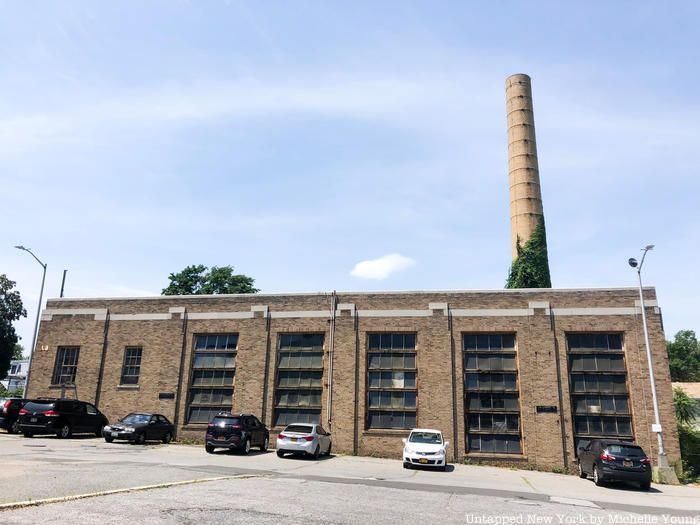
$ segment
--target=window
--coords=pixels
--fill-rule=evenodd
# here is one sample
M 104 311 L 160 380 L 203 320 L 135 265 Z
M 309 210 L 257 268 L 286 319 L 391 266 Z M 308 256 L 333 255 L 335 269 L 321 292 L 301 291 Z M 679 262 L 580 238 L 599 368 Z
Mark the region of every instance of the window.
M 238 334 L 209 334 L 207 335 L 197 335 L 195 339 L 190 386 L 188 400 L 188 423 L 207 423 L 220 412 L 232 410 L 234 388 Z
M 606 438 L 629 439 L 633 438 L 622 338 L 621 334 L 603 334 L 582 333 L 567 335 L 570 390 L 574 420 L 574 436 L 576 444 L 595 438 Z
M 321 412 L 324 334 L 310 333 L 299 334 L 281 334 L 278 341 L 277 376 L 274 405 L 274 425 L 281 426 L 291 423 L 319 423 Z
M 10 375 L 14 375 L 17 374 L 19 366 L 17 365 L 11 365 L 10 374 Z
M 417 403 L 416 333 L 374 333 L 368 335 L 367 408 L 367 428 L 400 429 L 410 429 L 416 426 Z
M 57 353 L 52 382 L 53 385 L 59 385 L 74 384 L 76 376 L 80 347 L 59 347 Z
M 521 442 L 515 334 L 463 334 L 463 356 L 465 399 L 465 418 L 467 433 L 466 446 L 468 452 L 515 454 L 521 453 Z
M 124 355 L 124 360 L 121 378 L 121 385 L 137 385 L 139 380 L 142 352 L 142 347 L 126 347 Z

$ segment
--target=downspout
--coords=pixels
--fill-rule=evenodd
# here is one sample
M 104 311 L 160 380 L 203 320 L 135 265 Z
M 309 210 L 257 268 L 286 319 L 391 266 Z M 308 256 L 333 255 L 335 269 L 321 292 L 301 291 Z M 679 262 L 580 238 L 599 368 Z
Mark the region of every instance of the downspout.
M 359 389 L 359 369 L 360 365 L 359 358 L 359 320 L 356 308 L 353 312 L 353 327 L 355 334 L 355 358 L 354 397 L 353 422 L 353 455 L 359 455 L 359 430 L 358 423 L 359 401 L 358 393 Z
M 108 341 L 108 335 L 110 319 L 110 312 L 107 308 L 103 333 L 103 341 L 98 375 L 94 403 L 96 408 L 99 408 L 99 404 L 103 379 Z
M 451 359 L 452 399 L 453 423 L 453 439 L 454 461 L 459 463 L 458 444 L 458 423 L 457 400 L 457 389 L 456 366 L 456 353 L 453 330 L 453 321 L 451 311 L 448 303 L 447 311 L 448 321 L 448 328 L 450 335 Z
M 181 314 L 182 318 L 182 327 L 181 325 L 182 335 L 181 352 L 178 377 L 176 397 L 175 408 L 175 413 L 173 419 L 173 424 L 175 431 L 175 435 L 176 439 L 179 429 L 179 419 L 181 400 L 181 391 L 183 380 L 183 374 L 186 346 L 188 323 L 188 314 L 186 306 Z
M 273 427 L 273 422 L 274 414 L 271 414 L 269 420 L 266 419 L 268 391 L 270 361 L 271 345 L 271 314 L 268 307 L 266 314 L 265 324 L 266 336 L 266 348 L 264 370 L 263 395 L 262 404 L 262 413 L 261 415 L 263 423 L 268 424 L 266 421 L 270 421 L 269 422 L 269 427 Z
M 337 295 L 335 291 L 333 291 L 330 300 L 330 319 L 329 336 L 328 385 L 326 409 L 327 409 L 327 425 L 330 431 L 332 427 L 332 400 L 333 378 L 334 345 L 335 341 L 336 308 Z
M 560 350 L 556 333 L 556 328 L 554 312 L 553 308 L 550 308 L 550 327 L 553 333 L 555 356 L 557 379 L 558 398 L 560 410 L 559 418 L 560 422 L 560 429 L 562 440 L 562 446 L 564 469 L 568 470 L 569 467 L 568 462 L 567 440 L 565 432 L 566 431 L 564 417 L 565 413 L 564 410 L 560 358 Z

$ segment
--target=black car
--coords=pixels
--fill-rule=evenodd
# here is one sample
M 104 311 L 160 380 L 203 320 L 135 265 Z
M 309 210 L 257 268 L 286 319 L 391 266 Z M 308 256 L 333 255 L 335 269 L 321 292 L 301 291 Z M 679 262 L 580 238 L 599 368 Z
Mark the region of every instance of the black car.
M 8 433 L 13 434 L 19 433 L 18 419 L 20 411 L 27 401 L 26 399 L 14 398 L 0 398 L 0 428 L 7 430 Z
M 590 473 L 595 483 L 598 487 L 608 481 L 637 482 L 642 490 L 649 490 L 651 481 L 651 462 L 641 447 L 631 442 L 612 440 L 597 439 L 581 445 L 578 450 L 578 470 L 581 478 L 587 478 Z
M 108 424 L 107 418 L 93 405 L 84 401 L 61 399 L 42 399 L 28 401 L 20 411 L 18 429 L 26 437 L 31 437 L 38 434 L 54 434 L 61 438 L 68 438 L 75 433 L 90 433 L 100 437 L 104 426 Z
M 208 453 L 213 453 L 216 448 L 226 448 L 248 454 L 252 447 L 258 447 L 263 452 L 268 449 L 269 441 L 269 432 L 267 428 L 256 416 L 249 414 L 234 415 L 230 413 L 220 413 L 209 423 L 206 433 L 205 448 Z
M 134 444 L 143 444 L 148 440 L 156 440 L 161 441 L 166 444 L 172 440 L 174 433 L 174 425 L 164 416 L 159 414 L 143 413 L 131 413 L 126 416 L 115 423 L 103 428 L 103 435 L 106 442 L 110 443 L 116 440 L 126 440 Z

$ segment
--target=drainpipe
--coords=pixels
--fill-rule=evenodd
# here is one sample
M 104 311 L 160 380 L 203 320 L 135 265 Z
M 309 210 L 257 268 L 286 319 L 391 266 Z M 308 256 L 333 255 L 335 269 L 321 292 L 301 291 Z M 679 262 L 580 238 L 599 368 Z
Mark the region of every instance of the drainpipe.
M 327 404 L 326 403 L 327 413 L 327 425 L 330 429 L 332 425 L 332 399 L 333 377 L 333 364 L 335 340 L 336 310 L 337 308 L 337 299 L 336 290 L 331 293 L 330 310 L 329 347 L 328 381 Z
M 182 322 L 181 328 L 182 332 L 182 339 L 180 360 L 175 405 L 175 411 L 173 419 L 173 424 L 175 431 L 175 436 L 177 439 L 179 432 L 179 423 L 180 417 L 179 417 L 181 402 L 181 392 L 183 380 L 183 373 L 186 349 L 188 322 L 188 314 L 186 306 L 184 310 L 181 314 Z
M 95 407 L 99 408 L 100 399 L 105 365 L 106 354 L 108 343 L 108 336 L 110 320 L 110 312 L 108 308 L 106 313 L 103 334 L 103 341 L 98 376 L 94 401 Z

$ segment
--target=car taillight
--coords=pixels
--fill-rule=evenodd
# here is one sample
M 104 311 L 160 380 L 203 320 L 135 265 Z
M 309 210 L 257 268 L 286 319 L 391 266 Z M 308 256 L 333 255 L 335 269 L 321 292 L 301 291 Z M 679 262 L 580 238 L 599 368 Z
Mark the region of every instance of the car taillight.
M 303 438 L 307 441 L 313 441 L 314 437 L 312 436 L 306 436 Z
M 44 412 L 43 411 L 42 415 L 47 416 L 58 416 L 58 414 L 56 411 L 52 410 L 49 410 Z
M 609 454 L 605 451 L 604 452 L 600 454 L 599 458 L 602 460 L 609 461 L 613 461 L 617 458 L 616 457 Z
M 28 410 L 24 409 L 20 409 L 19 414 L 20 415 L 25 415 L 29 413 Z
M 648 457 L 643 457 L 641 458 L 640 459 L 640 463 L 643 464 L 651 464 L 651 459 Z
M 11 403 L 11 400 L 7 400 L 4 405 L 3 408 L 3 413 L 6 413 L 8 408 Z
M 217 426 L 211 423 L 209 423 L 207 428 L 212 429 L 210 428 L 214 428 Z
M 283 439 L 287 438 L 287 436 L 281 433 L 279 435 L 278 433 L 277 439 Z

